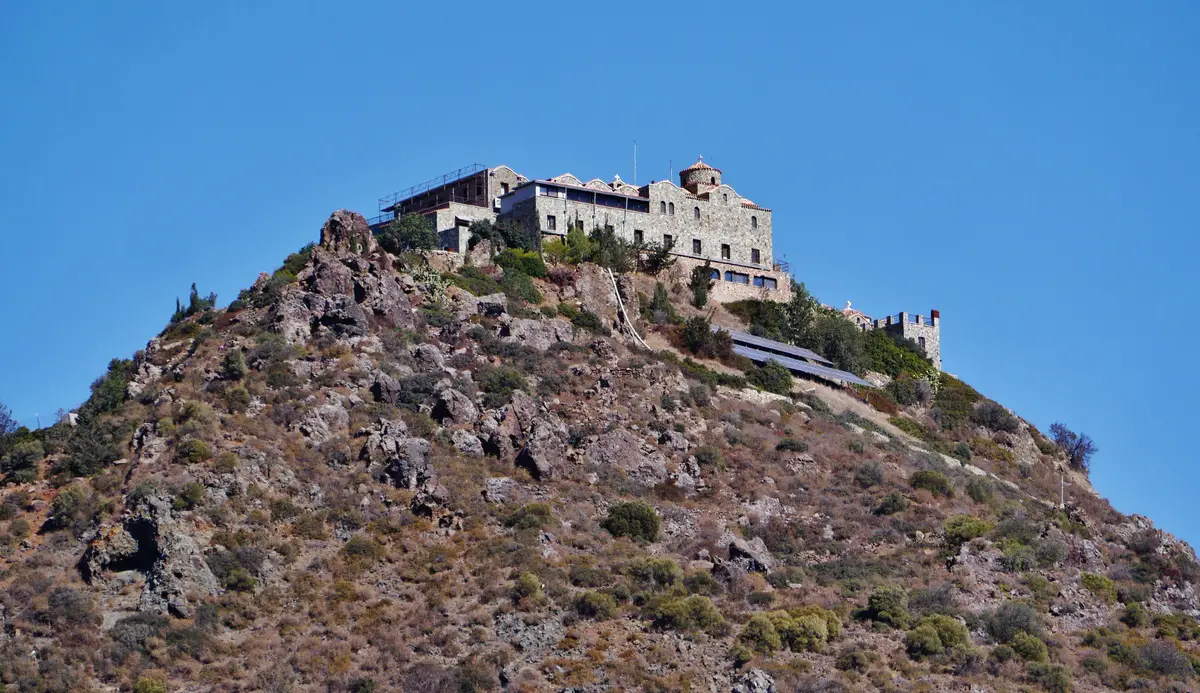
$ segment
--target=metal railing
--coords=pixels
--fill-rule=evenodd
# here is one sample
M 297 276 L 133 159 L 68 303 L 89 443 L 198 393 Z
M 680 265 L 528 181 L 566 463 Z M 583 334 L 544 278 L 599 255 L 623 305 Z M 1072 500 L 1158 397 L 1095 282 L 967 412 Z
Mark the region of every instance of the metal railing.
M 379 209 L 381 210 L 398 202 L 424 193 L 479 173 L 486 170 L 486 167 L 476 163 L 455 170 L 428 180 L 379 199 Z

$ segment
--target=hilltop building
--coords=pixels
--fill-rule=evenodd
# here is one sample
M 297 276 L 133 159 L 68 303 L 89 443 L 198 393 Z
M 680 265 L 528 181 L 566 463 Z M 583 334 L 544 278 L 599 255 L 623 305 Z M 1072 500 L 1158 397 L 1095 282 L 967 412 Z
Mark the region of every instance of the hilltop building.
M 853 307 L 848 300 L 841 314 L 864 331 L 878 329 L 882 329 L 888 334 L 912 340 L 919 346 L 937 369 L 941 371 L 940 344 L 940 312 L 932 309 L 928 317 L 919 314 L 914 315 L 904 312 L 881 319 L 873 319 Z
M 695 267 L 708 263 L 715 283 L 709 297 L 716 303 L 752 298 L 782 301 L 791 300 L 791 280 L 789 264 L 774 259 L 772 211 L 742 196 L 722 180 L 723 172 L 700 159 L 679 172 L 679 184 L 665 179 L 637 187 L 616 176 L 609 183 L 597 178 L 585 181 L 569 173 L 542 179 L 529 178 L 504 165 L 490 168 L 475 164 L 452 171 L 379 200 L 379 215 L 370 221 L 374 229 L 411 212 L 430 218 L 439 236 L 441 249 L 466 254 L 473 221 L 511 219 L 546 236 L 564 236 L 573 224 L 583 229 L 608 228 L 632 243 L 670 246 L 683 277 Z M 939 315 L 909 317 L 906 312 L 875 321 L 848 305 L 842 314 L 863 329 L 881 329 L 916 341 L 940 370 Z

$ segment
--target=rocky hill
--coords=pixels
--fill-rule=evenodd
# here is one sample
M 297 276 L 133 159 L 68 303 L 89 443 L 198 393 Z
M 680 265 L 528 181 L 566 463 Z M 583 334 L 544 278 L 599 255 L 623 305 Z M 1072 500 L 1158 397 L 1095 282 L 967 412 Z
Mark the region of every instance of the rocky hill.
M 377 245 L 361 216 L 339 211 L 323 227 L 319 244 L 294 256 L 223 311 L 197 300 L 131 360 L 115 360 L 80 410 L 49 430 L 4 436 L 0 683 L 18 691 L 424 691 L 548 690 L 849 691 L 1195 690 L 1200 660 L 1196 559 L 1191 549 L 1141 518 L 1117 514 L 1041 433 L 955 379 L 936 375 L 907 402 L 802 381 L 782 395 L 752 386 L 729 359 L 703 358 L 678 346 L 686 317 L 743 327 L 733 312 L 691 308 L 680 276 L 626 273 L 616 278 L 588 263 L 560 267 L 546 277 L 507 282 L 500 267 L 458 269 L 449 257 L 392 256 Z

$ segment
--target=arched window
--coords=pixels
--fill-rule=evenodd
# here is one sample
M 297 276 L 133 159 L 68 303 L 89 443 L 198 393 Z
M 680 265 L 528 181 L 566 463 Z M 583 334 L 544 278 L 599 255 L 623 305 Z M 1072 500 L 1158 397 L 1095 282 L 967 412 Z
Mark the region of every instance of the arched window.
M 666 214 L 667 212 L 667 203 L 664 201 L 660 201 L 660 214 Z
M 711 184 L 716 184 L 716 180 L 714 175 L 710 179 Z
M 727 203 L 728 201 L 728 194 L 726 193 L 727 194 L 723 194 L 723 201 Z
M 758 227 L 758 221 L 756 216 L 752 216 L 751 219 L 751 224 L 752 228 L 757 229 Z
M 669 204 L 669 215 L 674 215 L 675 211 L 675 207 L 673 202 Z
M 701 216 L 699 207 L 697 206 L 698 207 L 694 207 L 694 218 L 696 219 L 700 219 L 700 215 Z

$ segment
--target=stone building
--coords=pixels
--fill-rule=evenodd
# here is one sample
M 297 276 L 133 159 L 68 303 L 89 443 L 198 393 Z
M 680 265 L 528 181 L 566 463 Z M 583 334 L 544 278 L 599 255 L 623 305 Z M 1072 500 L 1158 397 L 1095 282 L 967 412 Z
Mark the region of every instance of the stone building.
M 714 301 L 732 301 L 746 298 L 791 299 L 791 285 L 787 265 L 773 260 L 771 211 L 742 196 L 722 180 L 722 171 L 700 160 L 679 172 L 680 182 L 655 181 L 637 188 L 616 176 L 610 183 L 596 178 L 585 182 L 569 173 L 546 179 L 531 180 L 506 166 L 487 168 L 477 164 L 453 171 L 380 200 L 380 214 L 370 221 L 375 229 L 402 215 L 415 213 L 430 217 L 439 236 L 441 249 L 466 253 L 470 226 L 473 221 L 510 218 L 547 236 L 564 236 L 571 223 L 589 231 L 597 227 L 611 228 L 628 241 L 672 247 L 683 272 L 708 262 L 715 282 L 710 295 Z
M 876 329 L 882 329 L 888 334 L 912 340 L 919 346 L 937 369 L 941 371 L 940 344 L 940 312 L 932 309 L 928 317 L 919 314 L 914 316 L 904 311 L 894 316 L 890 315 L 882 319 L 872 319 L 864 313 L 851 307 L 851 302 L 847 301 L 846 305 L 840 313 L 864 331 Z
M 411 213 L 421 214 L 431 219 L 439 236 L 441 249 L 465 253 L 469 237 L 468 228 L 474 220 L 496 220 L 500 207 L 500 198 L 529 180 L 503 164 L 492 169 L 474 164 L 434 178 L 379 200 L 379 215 L 370 220 L 372 228 L 376 229 L 398 217 Z

